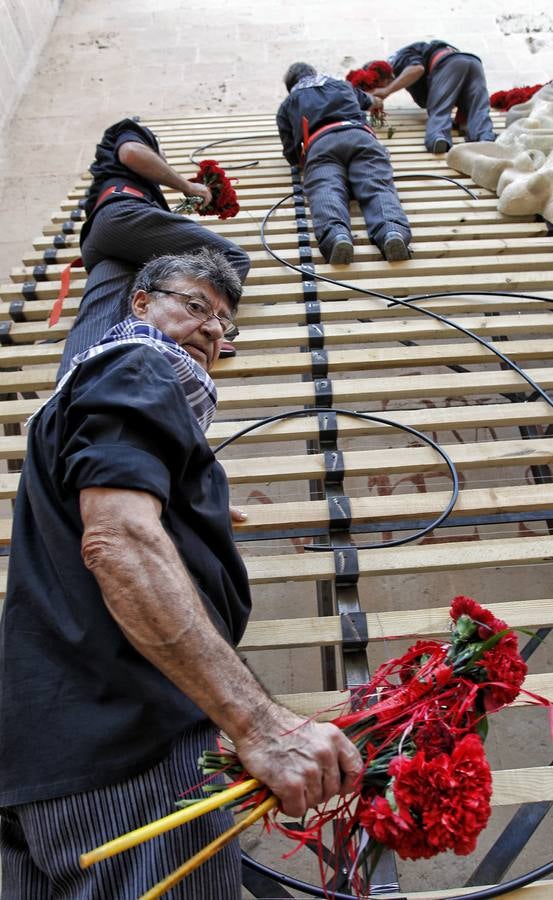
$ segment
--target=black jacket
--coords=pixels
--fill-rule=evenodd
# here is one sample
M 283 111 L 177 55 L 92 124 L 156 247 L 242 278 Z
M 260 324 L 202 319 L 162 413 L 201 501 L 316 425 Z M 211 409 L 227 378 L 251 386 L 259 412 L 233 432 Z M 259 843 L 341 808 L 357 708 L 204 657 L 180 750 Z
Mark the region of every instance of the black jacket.
M 355 88 L 348 82 L 323 75 L 319 75 L 312 78 L 305 78 L 298 82 L 280 106 L 276 118 L 278 128 L 283 147 L 283 154 L 291 165 L 300 164 L 302 159 L 303 125 L 303 117 L 307 118 L 309 135 L 325 125 L 340 121 L 350 121 L 362 125 L 366 124 L 365 111 L 373 104 L 371 95 Z

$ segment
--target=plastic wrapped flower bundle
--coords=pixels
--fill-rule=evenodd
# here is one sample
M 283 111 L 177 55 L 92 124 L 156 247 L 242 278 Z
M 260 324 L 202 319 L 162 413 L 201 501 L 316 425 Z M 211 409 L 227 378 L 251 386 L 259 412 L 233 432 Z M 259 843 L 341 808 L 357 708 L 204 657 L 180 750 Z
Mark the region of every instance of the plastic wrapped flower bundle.
M 356 690 L 333 721 L 360 750 L 365 765 L 354 793 L 317 808 L 303 820 L 301 831 L 280 824 L 278 802 L 265 786 L 250 777 L 231 748 L 205 753 L 199 762 L 206 780 L 202 786 L 209 798 L 179 800 L 180 811 L 82 856 L 82 865 L 88 865 L 222 805 L 247 814 L 236 825 L 144 895 L 149 900 L 159 897 L 256 820 L 264 817 L 267 830 L 276 829 L 299 843 L 319 846 L 322 884 L 329 884 L 323 863 L 323 828 L 332 822 L 335 845 L 349 867 L 351 889 L 360 896 L 366 888 L 361 878 L 361 863 L 371 873 L 385 847 L 406 859 L 427 859 L 447 850 L 463 856 L 474 851 L 477 839 L 489 820 L 492 779 L 483 744 L 487 731 L 487 715 L 513 702 L 519 694 L 528 669 L 519 652 L 517 637 L 508 625 L 469 597 L 457 596 L 450 607 L 451 629 L 448 641 L 419 640 L 402 655 L 379 666 L 370 682 Z M 222 773 L 230 780 L 230 786 L 209 781 Z M 549 706 L 549 700 L 524 692 L 531 701 Z
M 183 214 L 195 212 L 202 216 L 209 215 L 217 215 L 220 220 L 236 216 L 240 209 L 237 199 L 236 192 L 225 172 L 215 160 L 204 160 L 199 163 L 199 172 L 188 181 L 203 184 L 210 188 L 212 198 L 209 204 L 203 206 L 203 198 L 199 196 L 187 196 L 183 201 L 173 208 L 173 211 Z

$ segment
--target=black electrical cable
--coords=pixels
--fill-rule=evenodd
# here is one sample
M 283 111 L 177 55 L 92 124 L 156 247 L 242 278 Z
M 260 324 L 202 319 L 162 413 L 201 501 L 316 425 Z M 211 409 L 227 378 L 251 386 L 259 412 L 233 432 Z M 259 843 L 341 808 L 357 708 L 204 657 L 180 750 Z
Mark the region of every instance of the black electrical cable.
M 399 180 L 424 178 L 429 179 L 443 180 L 453 184 L 458 187 L 470 196 L 473 200 L 479 200 L 478 195 L 469 188 L 461 183 L 457 180 L 448 176 L 433 174 L 435 173 L 420 173 L 412 173 L 394 174 L 393 179 L 395 181 Z
M 266 137 L 270 137 L 270 135 L 250 135 L 248 136 L 237 136 L 221 139 L 208 143 L 197 148 L 189 156 L 190 162 L 196 165 L 198 164 L 195 158 L 201 151 L 226 143 L 236 141 L 259 140 Z M 259 165 L 259 160 L 254 160 L 247 163 L 225 166 L 225 171 L 253 167 Z
M 377 297 L 385 300 L 391 305 L 398 304 L 408 308 L 416 310 L 426 316 L 440 322 L 461 332 L 493 353 L 532 387 L 534 391 L 542 397 L 549 406 L 553 407 L 553 401 L 539 384 L 531 378 L 529 374 L 493 345 L 471 330 L 440 314 L 418 307 L 413 301 L 420 299 L 432 299 L 442 296 L 464 296 L 468 293 L 480 296 L 516 296 L 526 299 L 534 299 L 546 302 L 553 302 L 549 299 L 535 295 L 513 294 L 506 292 L 475 291 L 469 292 L 462 291 L 456 292 L 437 292 L 432 294 L 418 295 L 408 300 L 390 296 L 310 271 L 310 277 L 345 288 L 354 292 Z M 302 266 L 296 266 L 278 255 L 269 245 L 265 236 L 265 227 L 272 213 L 284 202 L 294 195 L 288 194 L 270 208 L 263 220 L 261 226 L 261 237 L 264 248 L 276 259 L 284 265 L 304 275 L 308 271 Z
M 216 454 L 223 449 L 244 435 L 263 426 L 280 420 L 331 413 L 383 424 L 411 434 L 427 445 L 432 447 L 443 459 L 451 475 L 452 487 L 450 500 L 440 515 L 414 534 L 385 542 L 354 544 L 356 550 L 377 549 L 399 546 L 415 541 L 436 528 L 448 517 L 457 500 L 459 491 L 459 481 L 455 465 L 447 453 L 434 440 L 410 426 L 396 422 L 380 416 L 348 410 L 336 407 L 314 407 L 305 409 L 282 413 L 261 419 L 243 428 L 216 446 L 213 451 Z M 311 551 L 322 551 L 326 552 L 343 549 L 349 549 L 351 545 L 336 545 L 306 544 L 303 549 Z
M 446 898 L 436 898 L 436 900 L 491 900 L 491 898 L 499 897 L 511 892 L 517 890 L 546 876 L 553 872 L 553 860 L 540 867 L 502 884 Z M 336 892 L 329 892 L 316 886 L 285 875 L 255 860 L 242 850 L 242 861 L 245 866 L 279 882 L 284 885 L 321 898 L 331 898 L 331 900 L 355 900 L 356 895 Z M 398 896 L 392 900 L 409 900 L 408 896 Z

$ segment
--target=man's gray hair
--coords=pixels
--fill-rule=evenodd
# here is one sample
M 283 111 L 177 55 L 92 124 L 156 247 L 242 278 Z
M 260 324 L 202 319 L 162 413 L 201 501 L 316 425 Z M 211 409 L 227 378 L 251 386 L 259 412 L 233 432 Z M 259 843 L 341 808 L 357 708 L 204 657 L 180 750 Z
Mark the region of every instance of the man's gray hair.
M 297 82 L 303 78 L 316 76 L 318 71 L 312 66 L 304 62 L 297 62 L 290 65 L 284 76 L 284 82 L 289 93 Z
M 150 292 L 156 287 L 167 287 L 174 277 L 183 277 L 206 281 L 218 292 L 226 295 L 233 311 L 237 308 L 242 292 L 242 286 L 238 275 L 229 261 L 222 252 L 203 247 L 199 252 L 180 255 L 166 255 L 154 258 L 145 264 L 136 277 L 132 288 L 131 297 L 139 290 Z

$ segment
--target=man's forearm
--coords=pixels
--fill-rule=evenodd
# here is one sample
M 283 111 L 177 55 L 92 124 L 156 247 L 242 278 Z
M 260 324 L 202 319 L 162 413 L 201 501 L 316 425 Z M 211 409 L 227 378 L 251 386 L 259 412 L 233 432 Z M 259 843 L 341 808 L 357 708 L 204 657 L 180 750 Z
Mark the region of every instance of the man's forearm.
M 400 75 L 396 78 L 385 88 L 376 91 L 377 95 L 383 98 L 388 96 L 402 89 L 409 87 L 421 78 L 424 73 L 424 66 L 420 65 L 411 65 L 406 67 Z
M 126 142 L 119 148 L 119 160 L 129 169 L 147 180 L 175 189 L 186 195 L 193 195 L 198 186 L 181 176 L 150 148 L 138 142 Z
M 140 492 L 101 491 L 93 489 L 80 493 L 85 527 L 83 538 L 83 560 L 98 582 L 108 609 L 130 642 L 143 655 L 234 739 L 251 727 L 271 701 L 232 647 L 226 642 L 211 622 L 189 574 L 183 565 L 173 544 L 159 522 L 157 500 Z M 132 504 L 132 515 L 125 515 L 125 503 Z

